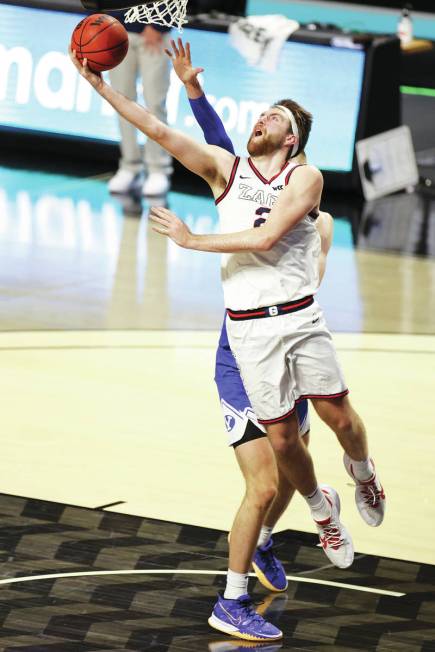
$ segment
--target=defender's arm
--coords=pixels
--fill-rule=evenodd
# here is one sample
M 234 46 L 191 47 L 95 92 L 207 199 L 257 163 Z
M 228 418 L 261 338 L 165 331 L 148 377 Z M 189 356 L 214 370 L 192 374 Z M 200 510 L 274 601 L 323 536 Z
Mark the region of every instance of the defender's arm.
M 212 106 L 208 101 L 204 93 L 198 78 L 199 73 L 205 70 L 202 68 L 194 68 L 192 64 L 190 45 L 188 41 L 184 46 L 182 39 L 178 37 L 178 44 L 171 40 L 171 49 L 166 49 L 165 51 L 169 58 L 176 74 L 184 86 L 191 108 L 196 120 L 201 128 L 205 139 L 208 144 L 218 146 L 234 154 L 234 149 L 231 141 L 227 134 L 220 118 Z
M 322 281 L 326 268 L 327 256 L 332 245 L 333 233 L 333 217 L 328 213 L 320 210 L 317 220 L 316 227 L 319 233 L 321 241 L 321 250 L 319 258 L 319 286 Z

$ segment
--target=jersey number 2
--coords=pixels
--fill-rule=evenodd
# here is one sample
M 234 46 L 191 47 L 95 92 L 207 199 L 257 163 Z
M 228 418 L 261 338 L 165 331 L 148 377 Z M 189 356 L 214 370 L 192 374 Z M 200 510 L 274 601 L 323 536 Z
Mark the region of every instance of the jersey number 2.
M 256 210 L 255 215 L 260 216 L 255 219 L 254 224 L 253 223 L 254 228 L 260 227 L 262 224 L 266 222 L 266 218 L 265 217 L 261 217 L 262 215 L 270 213 L 271 209 L 265 207 L 261 207 Z

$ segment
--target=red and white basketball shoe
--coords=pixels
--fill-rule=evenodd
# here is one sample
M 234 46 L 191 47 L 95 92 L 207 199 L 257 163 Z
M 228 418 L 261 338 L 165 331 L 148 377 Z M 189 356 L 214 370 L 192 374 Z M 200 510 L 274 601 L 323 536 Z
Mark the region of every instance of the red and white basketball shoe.
M 320 488 L 331 506 L 332 512 L 330 518 L 323 521 L 315 521 L 319 535 L 320 543 L 325 553 L 330 560 L 336 567 L 344 569 L 349 567 L 352 563 L 354 558 L 354 550 L 352 538 L 347 530 L 340 520 L 340 500 L 337 492 L 331 487 L 327 485 L 320 485 Z
M 353 469 L 352 461 L 345 452 L 343 460 L 346 470 L 349 475 L 354 481 L 356 486 L 355 491 L 355 501 L 359 512 L 364 521 L 370 526 L 375 527 L 380 526 L 384 518 L 386 503 L 385 493 L 377 475 L 375 470 L 373 477 L 366 481 L 362 481 L 356 478 Z M 371 461 L 374 469 L 373 459 Z

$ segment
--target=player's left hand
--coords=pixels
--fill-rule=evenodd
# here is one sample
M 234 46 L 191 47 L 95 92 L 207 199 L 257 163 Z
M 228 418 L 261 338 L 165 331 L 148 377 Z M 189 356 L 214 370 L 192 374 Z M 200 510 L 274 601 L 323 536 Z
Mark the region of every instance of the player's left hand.
M 152 226 L 154 231 L 167 236 L 181 247 L 189 248 L 189 244 L 192 234 L 190 230 L 184 222 L 176 215 L 168 209 L 161 207 L 152 207 L 150 213 L 150 219 L 156 224 Z

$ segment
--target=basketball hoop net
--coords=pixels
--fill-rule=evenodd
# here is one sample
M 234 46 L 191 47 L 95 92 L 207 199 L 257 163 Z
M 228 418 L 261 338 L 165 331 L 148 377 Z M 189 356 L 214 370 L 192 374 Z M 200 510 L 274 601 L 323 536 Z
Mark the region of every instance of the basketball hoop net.
M 169 27 L 177 27 L 178 31 L 182 32 L 183 25 L 188 22 L 186 18 L 187 4 L 188 0 L 159 0 L 133 7 L 128 10 L 125 15 L 125 23 L 131 23 L 136 21 L 141 23 L 148 24 L 152 23 Z

